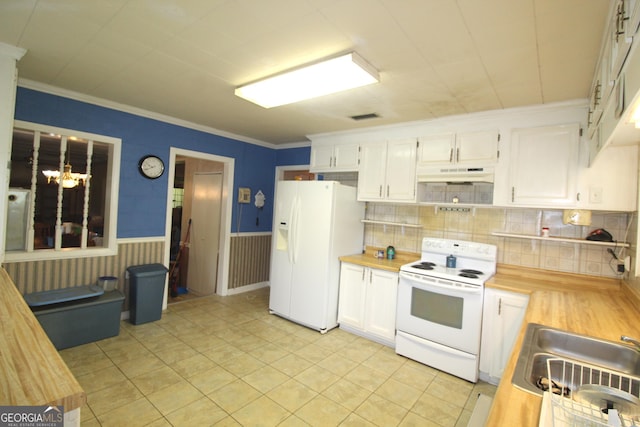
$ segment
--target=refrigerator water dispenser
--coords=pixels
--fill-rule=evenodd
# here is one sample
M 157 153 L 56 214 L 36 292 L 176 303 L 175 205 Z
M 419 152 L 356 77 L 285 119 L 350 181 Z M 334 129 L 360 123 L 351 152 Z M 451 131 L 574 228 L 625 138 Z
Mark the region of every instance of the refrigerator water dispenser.
M 289 227 L 287 222 L 280 222 L 277 229 L 276 244 L 276 249 L 282 251 L 288 251 Z

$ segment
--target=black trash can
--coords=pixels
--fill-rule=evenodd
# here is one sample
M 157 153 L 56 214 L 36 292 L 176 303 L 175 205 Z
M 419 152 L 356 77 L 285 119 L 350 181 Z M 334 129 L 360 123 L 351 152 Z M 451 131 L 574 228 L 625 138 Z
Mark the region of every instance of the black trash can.
M 162 264 L 158 263 L 127 267 L 130 287 L 129 291 L 130 301 L 129 311 L 131 324 L 140 324 L 160 320 L 162 312 L 162 306 L 164 291 L 165 280 L 168 269 Z

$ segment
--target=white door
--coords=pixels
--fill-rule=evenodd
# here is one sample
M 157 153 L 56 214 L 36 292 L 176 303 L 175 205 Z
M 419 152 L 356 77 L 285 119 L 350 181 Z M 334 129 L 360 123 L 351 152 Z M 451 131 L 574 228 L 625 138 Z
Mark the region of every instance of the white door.
M 273 233 L 270 266 L 270 291 L 269 310 L 285 316 L 290 316 L 291 298 L 291 279 L 293 264 L 293 231 L 292 224 L 298 185 L 298 181 L 279 181 L 277 185 L 275 199 L 272 231 Z
M 419 148 L 418 161 L 420 166 L 429 166 L 437 164 L 448 164 L 453 162 L 453 152 L 455 141 L 455 134 L 451 133 L 443 134 L 422 137 L 419 138 Z
M 388 201 L 416 201 L 416 160 L 417 142 L 415 138 L 406 138 L 408 139 L 395 140 L 389 141 L 387 147 L 386 170 L 386 183 L 385 196 Z
M 310 171 L 324 171 L 332 169 L 333 157 L 333 145 L 316 145 L 312 146 L 311 153 L 310 167 Z
M 579 128 L 577 124 L 513 130 L 512 136 L 510 165 L 511 169 L 511 202 L 520 205 L 553 206 L 570 206 L 576 203 L 576 182 L 579 148 Z
M 365 329 L 370 332 L 391 341 L 395 341 L 396 321 L 396 314 L 398 275 L 399 274 L 378 269 L 370 269 L 368 273 L 369 276 L 364 279 L 369 282 L 366 285 L 366 312 Z
M 342 324 L 349 325 L 360 329 L 364 329 L 365 285 L 365 272 L 369 270 L 362 266 L 348 263 L 342 263 L 340 275 L 339 302 L 338 321 Z
M 362 156 L 359 170 L 357 191 L 358 199 L 363 201 L 372 200 L 383 200 L 386 196 L 385 180 L 387 156 L 386 142 L 369 142 L 362 145 Z
M 480 132 L 475 132 L 461 133 L 456 136 L 456 142 L 455 161 L 461 164 L 474 163 L 483 166 L 493 164 L 497 161 L 498 151 L 498 131 L 482 131 Z
M 290 314 L 291 318 L 309 326 L 320 329 L 327 328 L 327 311 L 330 263 L 334 260 L 329 258 L 330 254 L 330 243 L 332 236 L 332 223 L 334 184 L 328 181 L 308 181 L 299 183 L 296 211 L 293 223 L 293 264 L 291 280 L 291 303 Z
M 193 177 L 193 194 L 191 212 L 191 224 L 187 283 L 189 291 L 197 295 L 209 295 L 215 293 L 217 275 L 219 243 L 222 187 L 222 174 L 216 173 L 196 173 Z
M 335 158 L 334 163 L 334 169 L 338 171 L 357 171 L 358 169 L 359 152 L 360 148 L 359 144 L 339 144 L 334 147 Z
M 493 378 L 501 378 L 503 372 L 509 358 L 523 322 L 528 302 L 528 296 L 522 294 L 507 292 L 502 293 L 498 293 L 498 305 L 497 318 L 491 333 L 500 340 L 495 346 L 495 353 L 493 354 L 490 375 Z

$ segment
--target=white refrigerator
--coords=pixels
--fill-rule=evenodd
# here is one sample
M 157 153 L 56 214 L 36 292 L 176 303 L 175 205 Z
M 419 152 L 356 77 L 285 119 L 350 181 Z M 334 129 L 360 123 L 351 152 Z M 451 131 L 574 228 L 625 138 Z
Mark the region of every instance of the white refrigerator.
M 270 277 L 270 312 L 323 333 L 337 326 L 340 263 L 337 257 L 363 252 L 363 233 L 364 203 L 356 201 L 356 189 L 333 181 L 279 181 L 276 188 L 273 224 Z

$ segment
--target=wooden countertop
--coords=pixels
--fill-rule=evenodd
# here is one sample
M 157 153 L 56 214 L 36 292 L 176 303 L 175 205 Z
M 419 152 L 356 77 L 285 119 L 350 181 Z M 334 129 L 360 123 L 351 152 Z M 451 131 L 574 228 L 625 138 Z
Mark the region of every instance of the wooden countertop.
M 66 412 L 79 408 L 87 401 L 85 393 L 49 339 L 4 268 L 0 268 L 0 322 L 2 326 L 0 334 L 0 405 L 63 405 Z
M 486 283 L 488 287 L 530 294 L 530 299 L 523 324 L 497 390 L 486 426 L 512 426 L 533 427 L 538 426 L 541 397 L 521 390 L 511 384 L 511 378 L 515 367 L 527 324 L 538 323 L 578 333 L 619 342 L 620 335 L 624 334 L 640 338 L 640 325 L 639 318 L 640 296 L 625 283 L 619 280 L 503 266 L 498 266 L 498 273 Z
M 395 272 L 399 272 L 401 266 L 403 265 L 420 259 L 420 254 L 418 254 L 407 252 L 397 252 L 395 257 L 392 261 L 385 258 L 376 258 L 375 255 L 378 250 L 385 250 L 386 248 L 366 246 L 365 253 L 343 256 L 339 257 L 339 261 L 360 265 L 367 267 L 385 270 Z

